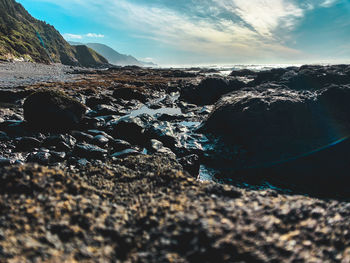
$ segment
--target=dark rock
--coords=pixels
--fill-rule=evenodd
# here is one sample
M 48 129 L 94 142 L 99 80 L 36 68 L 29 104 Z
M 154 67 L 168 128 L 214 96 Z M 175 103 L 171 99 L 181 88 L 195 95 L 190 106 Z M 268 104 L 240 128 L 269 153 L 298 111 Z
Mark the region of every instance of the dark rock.
M 25 136 L 28 132 L 28 127 L 26 122 L 17 120 L 8 120 L 0 124 L 0 129 L 5 132 L 10 136 L 17 136 L 15 137 Z
M 170 77 L 181 78 L 185 78 L 196 77 L 197 75 L 196 73 L 188 72 L 187 72 L 183 70 L 166 70 L 168 71 L 164 71 L 162 74 L 163 77 Z
M 237 80 L 232 80 L 230 83 L 228 80 L 221 78 L 206 78 L 200 82 L 197 86 L 191 84 L 181 89 L 181 94 L 180 99 L 184 100 L 188 102 L 193 103 L 197 105 L 206 105 L 215 103 L 221 96 L 230 92 L 241 88 L 245 86 L 244 83 Z
M 107 150 L 102 149 L 94 145 L 88 144 L 76 144 L 74 150 L 73 149 L 73 154 L 80 157 L 90 159 L 105 159 L 106 153 L 107 155 Z
M 256 74 L 256 77 L 253 82 L 253 85 L 259 85 L 264 83 L 269 82 L 279 81 L 283 75 L 284 74 L 287 72 L 287 69 L 283 68 L 278 68 L 274 69 L 257 72 Z
M 144 133 L 145 124 L 144 123 L 141 119 L 140 117 L 136 117 L 128 116 L 129 117 L 124 117 L 120 119 L 113 124 L 113 134 L 114 134 L 116 138 L 120 139 L 125 140 L 133 144 L 142 145 L 144 145 L 146 140 Z
M 65 160 L 66 156 L 66 154 L 67 153 L 63 152 L 50 151 L 50 153 L 52 157 L 52 161 L 55 162 L 60 162 L 64 160 Z
M 148 127 L 147 128 L 145 132 L 146 136 L 150 139 L 155 139 L 161 141 L 164 145 L 165 146 L 171 149 L 173 149 L 178 142 L 176 135 L 173 130 L 169 123 L 165 122 L 161 122 L 163 123 L 156 123 Z
M 113 95 L 114 98 L 126 100 L 137 100 L 144 103 L 145 101 L 146 103 L 147 99 L 146 95 L 141 92 L 137 89 L 132 88 L 128 88 L 124 87 L 126 88 L 118 88 L 114 90 Z
M 32 90 L 25 90 L 15 91 L 11 89 L 1 89 L 0 92 L 0 101 L 2 102 L 9 103 L 13 103 L 24 98 L 32 93 Z
M 131 144 L 126 141 L 118 139 L 114 139 L 110 141 L 109 144 L 113 149 L 115 151 L 119 152 L 129 148 L 131 148 Z
M 105 126 L 106 122 L 105 119 L 101 118 L 91 117 L 85 116 L 81 121 L 81 122 L 78 128 L 81 129 L 98 129 Z
M 93 138 L 92 143 L 93 144 L 94 144 L 102 147 L 108 144 L 109 140 L 109 139 L 102 135 L 97 135 Z
M 9 140 L 9 139 L 8 135 L 4 132 L 0 131 L 0 141 L 5 141 Z
M 254 76 L 256 75 L 256 72 L 253 71 L 248 69 L 242 69 L 240 70 L 235 70 L 231 72 L 229 76 L 237 77 L 241 77 Z
M 92 141 L 94 137 L 94 136 L 91 135 L 83 132 L 77 131 L 72 131 L 71 133 L 74 138 L 80 142 L 86 142 L 88 143 Z
M 319 90 L 330 84 L 338 84 L 336 85 L 348 84 L 350 81 L 350 76 L 346 74 L 345 69 L 336 65 L 334 66 L 325 67 L 319 66 L 303 66 L 298 69 L 288 71 L 281 77 L 280 81 L 292 89 L 299 90 Z
M 119 111 L 114 107 L 109 105 L 98 105 L 94 108 L 94 112 L 95 110 L 96 114 L 94 114 L 94 117 L 98 116 L 115 115 L 119 115 Z
M 55 91 L 38 91 L 29 96 L 25 101 L 23 106 L 25 119 L 33 128 L 48 130 L 67 130 L 72 129 L 78 125 L 86 112 L 86 107 L 76 100 L 69 97 L 63 93 Z
M 75 146 L 76 140 L 73 136 L 69 135 L 64 135 L 60 134 L 62 135 L 53 135 L 45 139 L 43 143 L 43 146 L 48 147 L 54 146 L 59 150 L 65 150 L 63 151 L 69 150 Z
M 34 148 L 36 148 L 40 147 L 41 143 L 38 139 L 31 137 L 22 137 L 17 141 L 16 148 L 17 151 L 28 151 Z
M 34 152 L 29 154 L 26 160 L 27 162 L 36 163 L 44 165 L 48 165 L 50 163 L 51 159 L 51 154 L 47 152 Z
M 344 174 L 350 168 L 345 165 L 350 162 L 346 161 L 340 166 L 338 159 L 343 160 L 340 156 L 350 156 L 350 147 L 348 153 L 345 146 L 331 147 L 331 149 L 341 149 L 338 153 L 326 154 L 332 151 L 324 151 L 350 133 L 350 109 L 347 104 L 350 99 L 350 86 L 332 86 L 317 92 L 301 92 L 284 89 L 249 89 L 242 91 L 237 91 L 225 96 L 217 103 L 214 111 L 205 122 L 201 129 L 216 135 L 222 136 L 227 143 L 223 146 L 227 149 L 231 147 L 241 148 L 234 157 L 228 165 L 240 171 L 235 174 L 245 174 L 244 169 L 255 175 L 259 174 L 265 178 L 270 174 L 266 172 L 257 173 L 257 168 L 264 172 L 266 167 L 290 167 L 286 169 L 278 169 L 280 175 L 274 177 L 279 179 L 286 177 L 290 178 L 292 182 L 302 185 L 304 181 L 312 182 L 305 179 L 308 173 L 316 181 L 310 186 L 314 189 L 323 189 L 326 185 L 325 183 L 328 179 L 342 188 L 341 183 L 344 178 Z M 307 167 L 300 161 L 307 157 L 313 160 Z M 330 173 L 328 167 L 333 167 L 337 172 Z M 222 155 L 221 159 L 225 159 L 227 155 Z M 311 174 L 316 175 L 318 179 L 314 178 Z M 288 172 L 293 170 L 293 174 Z
M 185 171 L 189 172 L 192 176 L 197 177 L 199 173 L 200 165 L 199 156 L 195 154 L 193 154 L 177 159 L 177 160 L 182 166 Z
M 98 97 L 93 96 L 86 99 L 86 104 L 88 107 L 92 107 L 92 108 L 96 106 L 101 104 L 105 104 L 106 105 L 110 103 L 113 98 L 108 96 L 102 95 L 101 95 Z
M 118 152 L 115 153 L 110 156 L 113 158 L 124 158 L 128 156 L 130 156 L 142 154 L 134 149 L 125 149 L 125 150 Z
M 151 139 L 148 147 L 148 151 L 152 153 L 156 152 L 160 149 L 164 147 L 162 142 L 159 141 L 155 139 Z
M 14 160 L 2 157 L 0 157 L 0 167 L 8 166 L 14 164 Z
M 107 138 L 108 139 L 113 139 L 112 137 L 105 132 L 100 130 L 89 130 L 86 132 L 92 135 L 92 136 L 96 136 L 101 135 Z
M 157 140 L 153 139 L 151 139 L 147 148 L 148 152 L 153 154 L 156 153 L 162 154 L 168 156 L 169 158 L 176 159 L 176 155 L 170 149 L 166 147 L 164 147 L 163 143 Z
M 176 115 L 162 114 L 158 114 L 160 115 L 156 116 L 157 120 L 162 121 L 172 121 L 176 120 L 178 121 L 185 120 L 186 118 L 185 116 L 181 115 Z

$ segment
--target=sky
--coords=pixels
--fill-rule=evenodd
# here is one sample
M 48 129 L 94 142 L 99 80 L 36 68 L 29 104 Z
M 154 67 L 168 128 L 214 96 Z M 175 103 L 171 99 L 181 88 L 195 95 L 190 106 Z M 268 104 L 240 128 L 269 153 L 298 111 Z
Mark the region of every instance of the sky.
M 218 65 L 253 64 L 350 63 L 350 0 L 16 0 L 28 10 L 31 15 L 52 25 L 63 35 L 66 40 L 87 43 L 102 43 L 108 45 L 121 53 L 132 55 L 143 61 L 151 61 L 160 65 Z

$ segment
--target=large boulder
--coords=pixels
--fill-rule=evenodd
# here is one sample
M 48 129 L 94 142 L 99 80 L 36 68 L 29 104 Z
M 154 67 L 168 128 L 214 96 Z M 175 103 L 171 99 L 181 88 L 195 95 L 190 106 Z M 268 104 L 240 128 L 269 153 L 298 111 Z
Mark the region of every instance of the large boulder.
M 204 123 L 202 130 L 220 137 L 229 145 L 237 147 L 242 150 L 237 154 L 236 162 L 231 159 L 230 164 L 234 169 L 239 170 L 254 171 L 250 174 L 259 174 L 256 170 L 263 171 L 263 175 L 272 175 L 271 170 L 267 173 L 266 167 L 274 167 L 275 174 L 279 174 L 279 179 L 283 176 L 288 178 L 295 182 L 298 180 L 303 181 L 306 174 L 313 174 L 321 178 L 332 178 L 333 182 L 337 178 L 337 183 L 341 182 L 340 178 L 344 178 L 350 168 L 350 157 L 345 157 L 349 161 L 339 166 L 339 156 L 350 156 L 350 147 L 340 147 L 338 143 L 345 143 L 342 139 L 350 134 L 350 86 L 330 86 L 317 92 L 305 91 L 294 91 L 281 86 L 262 85 L 254 89 L 249 89 L 233 92 L 225 96 L 217 103 L 213 112 Z M 312 155 L 306 160 L 312 160 L 311 165 L 306 169 L 305 162 L 298 161 Z M 331 151 L 325 152 L 329 147 L 334 148 L 336 144 L 339 151 Z M 338 176 L 330 174 L 329 166 Z M 294 168 L 284 169 L 291 166 Z M 315 155 L 320 152 L 324 153 Z M 339 171 L 337 167 L 341 167 Z
M 67 130 L 75 128 L 80 122 L 86 111 L 86 107 L 78 101 L 68 96 L 62 92 L 49 90 L 43 90 L 34 93 L 27 97 L 23 105 L 24 111 L 24 119 L 34 128 L 48 130 Z
M 301 67 L 297 70 L 292 70 L 287 72 L 281 76 L 281 82 L 285 84 L 292 89 L 301 90 L 305 89 L 312 90 L 319 90 L 330 84 L 350 84 L 350 74 L 347 73 L 348 67 L 344 65 L 339 65 L 326 67 L 320 66 L 310 66 L 306 65 Z
M 204 79 L 197 85 L 190 84 L 185 87 L 181 89 L 181 95 L 180 99 L 198 105 L 204 105 L 213 104 L 223 95 L 233 91 L 241 88 L 246 85 L 242 82 L 235 79 L 229 80 L 222 78 L 213 77 L 209 77 Z

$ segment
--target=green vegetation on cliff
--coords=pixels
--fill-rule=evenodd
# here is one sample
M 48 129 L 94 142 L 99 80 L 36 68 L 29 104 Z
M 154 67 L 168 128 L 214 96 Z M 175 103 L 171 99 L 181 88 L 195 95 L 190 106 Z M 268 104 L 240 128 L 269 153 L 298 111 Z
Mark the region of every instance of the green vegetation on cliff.
M 0 59 L 17 58 L 23 58 L 30 61 L 37 62 L 48 63 L 52 62 L 70 65 L 93 66 L 104 64 L 109 62 L 101 56 L 92 50 L 84 50 L 72 46 L 67 43 L 58 31 L 52 26 L 44 22 L 34 18 L 19 4 L 13 0 L 0 0 Z M 45 44 L 45 49 L 40 41 L 38 33 Z

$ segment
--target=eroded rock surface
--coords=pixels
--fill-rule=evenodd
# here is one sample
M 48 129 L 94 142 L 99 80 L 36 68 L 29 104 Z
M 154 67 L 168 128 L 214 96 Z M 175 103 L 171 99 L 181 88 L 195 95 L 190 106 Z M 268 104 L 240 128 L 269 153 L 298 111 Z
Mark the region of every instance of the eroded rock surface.
M 349 227 L 350 205 L 331 200 L 327 202 L 302 196 L 291 196 L 281 195 L 271 190 L 261 191 L 249 191 L 213 183 L 203 183 L 190 178 L 176 162 L 160 156 L 136 156 L 98 167 L 84 167 L 77 172 L 56 170 L 35 165 L 17 166 L 1 169 L 0 186 L 0 254 L 2 259 L 17 262 L 44 260 L 71 261 L 76 260 L 107 262 L 117 261 L 166 262 L 288 262 L 295 261 L 336 262 L 349 260 Z

